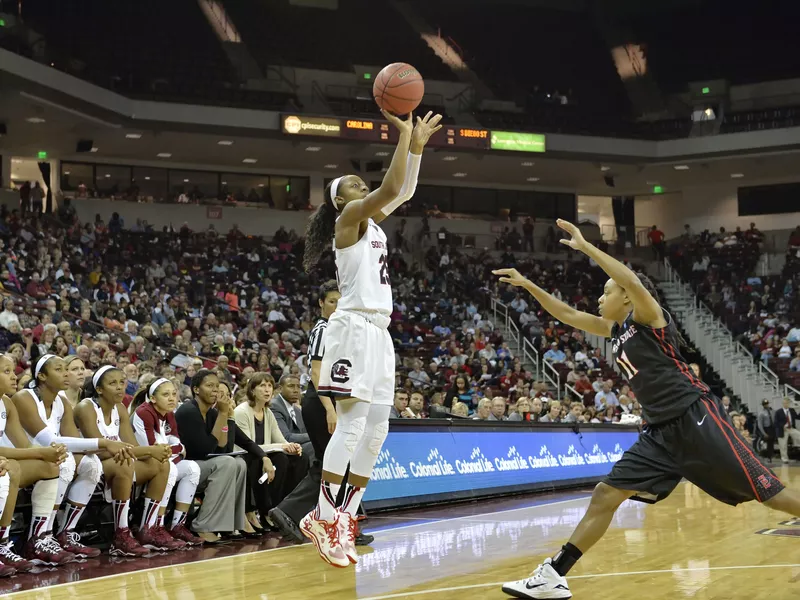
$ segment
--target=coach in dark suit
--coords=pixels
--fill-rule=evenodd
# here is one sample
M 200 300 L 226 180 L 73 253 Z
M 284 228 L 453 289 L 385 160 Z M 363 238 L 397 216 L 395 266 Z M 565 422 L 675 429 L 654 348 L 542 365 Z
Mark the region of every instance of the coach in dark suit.
M 788 442 L 790 438 L 796 448 L 800 448 L 800 430 L 798 430 L 798 415 L 794 408 L 790 408 L 790 398 L 784 398 L 783 403 L 783 408 L 775 411 L 775 426 L 781 458 L 783 463 L 789 463 L 788 452 Z
M 297 443 L 303 445 L 303 454 L 307 456 L 312 463 L 314 459 L 314 452 L 301 412 L 297 406 L 301 396 L 299 377 L 287 374 L 282 376 L 279 382 L 280 393 L 273 400 L 270 405 L 270 409 L 276 418 L 279 428 L 285 439 L 289 442 Z

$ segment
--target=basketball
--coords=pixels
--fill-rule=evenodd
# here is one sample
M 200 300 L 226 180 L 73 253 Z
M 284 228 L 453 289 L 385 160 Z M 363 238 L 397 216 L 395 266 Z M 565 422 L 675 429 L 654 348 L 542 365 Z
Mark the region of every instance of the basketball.
M 416 109 L 421 102 L 424 95 L 424 82 L 418 70 L 407 63 L 392 63 L 381 70 L 375 80 L 373 87 L 373 95 L 377 104 L 382 109 L 397 115 L 406 115 Z

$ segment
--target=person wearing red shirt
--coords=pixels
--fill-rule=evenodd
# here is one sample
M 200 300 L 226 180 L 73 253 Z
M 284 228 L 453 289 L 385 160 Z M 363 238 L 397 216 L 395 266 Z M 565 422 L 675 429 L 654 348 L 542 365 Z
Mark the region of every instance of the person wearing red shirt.
M 662 259 L 665 255 L 665 242 L 664 244 L 665 237 L 664 233 L 654 224 L 651 229 L 647 234 L 652 246 L 655 259 Z

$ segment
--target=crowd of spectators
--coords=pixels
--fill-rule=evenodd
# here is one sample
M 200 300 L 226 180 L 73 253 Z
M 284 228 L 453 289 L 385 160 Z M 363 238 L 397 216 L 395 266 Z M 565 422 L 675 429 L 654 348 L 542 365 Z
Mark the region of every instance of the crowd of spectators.
M 760 276 L 755 268 L 761 255 L 764 236 L 752 223 L 749 229 L 727 232 L 722 227 L 716 235 L 706 231 L 695 236 L 687 226 L 684 235 L 670 248 L 673 263 L 707 305 L 728 327 L 736 339 L 752 352 L 753 358 L 772 370 L 785 382 L 796 388 L 800 387 L 800 272 L 800 226 L 793 231 L 788 242 L 785 265 L 780 275 Z
M 107 364 L 124 372 L 124 405 L 138 414 L 143 391 L 157 378 L 165 378 L 174 386 L 177 403 L 175 422 L 187 458 L 201 464 L 201 490 L 216 500 L 203 502 L 207 512 L 217 505 L 226 507 L 225 517 L 200 513 L 195 519 L 194 532 L 209 543 L 238 531 L 252 536 L 267 526 L 266 512 L 291 492 L 315 458 L 297 410 L 309 378 L 307 335 L 317 315 L 317 283 L 335 275 L 332 252 L 322 256 L 318 271 L 309 277 L 301 268 L 303 239 L 281 227 L 273 239 L 246 237 L 235 227 L 223 235 L 213 229 L 194 232 L 186 226 L 158 231 L 139 222 L 128 229 L 118 216 L 82 225 L 68 203 L 56 215 L 0 210 L 3 309 L 0 313 L 0 348 L 14 359 L 19 389 L 31 380 L 31 366 L 46 353 L 68 360 L 65 396 L 75 407 L 84 398 L 83 379 Z M 508 248 L 500 257 L 486 249 L 469 254 L 453 249 L 428 230 L 419 233 L 428 240 L 410 253 L 394 247 L 389 256 L 395 299 L 391 330 L 397 353 L 397 397 L 394 418 L 448 417 L 539 422 L 618 422 L 623 414 L 640 415 L 638 403 L 597 352 L 587 345 L 582 333 L 552 320 L 525 297 L 496 282 L 490 271 L 499 266 L 517 266 L 544 288 L 586 310 L 594 311 L 605 277 L 596 265 L 583 261 L 519 258 Z M 492 297 L 504 303 L 521 332 L 558 374 L 556 379 L 537 378 L 509 346 L 490 318 Z M 206 488 L 212 455 L 235 448 L 246 451 L 241 468 L 231 464 L 224 493 Z M 223 441 L 214 434 L 219 419 L 237 424 Z M 260 481 L 261 472 L 281 473 L 266 483 Z M 559 383 L 575 389 L 562 395 Z

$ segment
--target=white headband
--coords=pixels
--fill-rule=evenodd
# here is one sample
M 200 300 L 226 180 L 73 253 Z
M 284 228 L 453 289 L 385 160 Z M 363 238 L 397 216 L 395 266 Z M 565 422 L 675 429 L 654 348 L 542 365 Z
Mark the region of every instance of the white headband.
M 41 357 L 39 361 L 35 365 L 33 373 L 33 377 L 31 381 L 28 385 L 29 388 L 34 388 L 37 384 L 37 379 L 38 375 L 41 371 L 46 363 L 51 359 L 57 356 L 50 354 L 46 354 Z
M 111 365 L 105 365 L 98 369 L 95 373 L 92 378 L 92 382 L 95 389 L 97 389 L 98 384 L 102 375 L 109 370 L 117 368 Z
M 170 380 L 162 377 L 155 380 L 150 386 L 146 395 L 146 400 L 149 401 L 153 396 L 158 387 L 165 383 L 171 383 Z
M 342 176 L 333 180 L 331 184 L 330 193 L 330 200 L 333 207 L 337 210 L 335 199 L 338 194 L 338 187 L 340 183 L 344 176 Z

